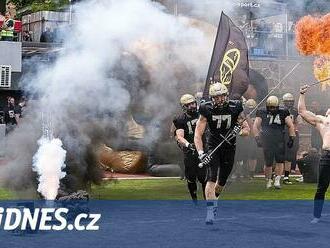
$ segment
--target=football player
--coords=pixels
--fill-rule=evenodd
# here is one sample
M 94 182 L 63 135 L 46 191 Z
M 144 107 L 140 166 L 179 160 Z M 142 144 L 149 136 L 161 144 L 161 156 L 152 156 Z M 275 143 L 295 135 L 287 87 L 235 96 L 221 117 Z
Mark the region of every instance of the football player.
M 182 109 L 183 113 L 175 118 L 173 121 L 175 128 L 175 136 L 178 143 L 184 154 L 185 177 L 187 181 L 188 190 L 189 190 L 191 197 L 196 204 L 197 202 L 197 187 L 196 178 L 202 185 L 203 192 L 205 200 L 206 173 L 206 169 L 198 167 L 199 161 L 198 154 L 195 148 L 194 141 L 194 136 L 196 124 L 199 116 L 197 109 L 197 104 L 196 100 L 194 96 L 189 94 L 185 94 L 180 98 L 180 102 Z
M 284 107 L 289 111 L 290 116 L 292 119 L 295 129 L 295 134 L 296 136 L 294 144 L 292 148 L 285 146 L 285 157 L 284 176 L 283 183 L 286 184 L 292 184 L 292 183 L 289 179 L 289 175 L 291 170 L 295 170 L 296 164 L 297 153 L 299 148 L 299 141 L 298 124 L 299 116 L 298 111 L 294 106 L 294 96 L 290 93 L 285 93 L 282 98 Z M 286 126 L 285 131 L 285 141 L 288 142 L 289 140 L 289 136 L 288 129 Z
M 197 122 L 194 141 L 201 161 L 208 164 L 207 169 L 207 182 L 205 191 L 207 202 L 207 211 L 206 224 L 213 224 L 213 223 L 217 209 L 217 199 L 215 193 L 215 187 L 217 187 L 219 193 L 223 188 L 232 170 L 234 161 L 235 151 L 235 143 L 236 135 L 234 132 L 234 138 L 229 140 L 225 137 L 234 130 L 237 132 L 238 123 L 241 126 L 240 135 L 249 135 L 249 128 L 247 123 L 244 119 L 243 113 L 242 102 L 235 100 L 229 100 L 227 87 L 220 83 L 213 83 L 209 89 L 209 95 L 212 101 L 202 103 L 199 109 L 200 116 Z M 213 150 L 218 145 L 223 142 L 222 146 L 213 153 L 211 157 L 204 150 L 202 137 L 205 130 L 208 125 L 208 138 L 207 143 L 209 152 Z
M 264 172 L 265 170 L 266 186 L 267 190 L 272 187 L 272 169 L 274 158 L 276 163 L 275 168 L 275 175 L 274 186 L 277 190 L 281 188 L 280 181 L 282 173 L 283 173 L 285 149 L 284 130 L 285 125 L 288 125 L 289 138 L 287 145 L 290 149 L 293 145 L 295 135 L 295 131 L 293 123 L 288 110 L 279 107 L 279 99 L 275 96 L 269 96 L 266 101 L 266 109 L 259 109 L 256 114 L 256 118 L 254 122 L 253 129 L 254 134 L 256 142 L 258 146 L 263 148 L 264 153 L 265 165 Z
M 251 132 L 249 136 L 247 138 L 247 144 L 245 148 L 246 150 L 248 165 L 249 177 L 252 179 L 254 176 L 255 171 L 257 163 L 257 145 L 254 139 L 252 132 Z M 255 113 L 250 115 L 250 111 L 254 110 L 257 105 L 256 101 L 253 99 L 248 99 L 245 104 L 245 108 L 244 110 L 246 117 L 247 115 L 247 120 L 250 130 L 254 129 L 253 128 L 253 124 L 255 119 Z

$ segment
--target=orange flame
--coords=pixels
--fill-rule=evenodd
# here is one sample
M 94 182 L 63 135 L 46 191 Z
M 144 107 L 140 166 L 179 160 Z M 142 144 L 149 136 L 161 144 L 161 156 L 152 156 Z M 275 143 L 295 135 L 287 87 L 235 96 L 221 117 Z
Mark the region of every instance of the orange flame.
M 330 56 L 330 13 L 320 18 L 316 17 L 306 16 L 302 18 L 297 22 L 295 31 L 296 33 L 296 46 L 299 52 L 304 55 L 326 55 Z
M 315 78 L 319 81 L 326 80 L 324 79 L 330 78 L 330 57 L 321 56 L 321 57 L 316 58 L 314 61 L 314 74 Z M 326 86 L 330 86 L 330 80 L 327 80 L 321 83 L 321 87 L 322 91 L 326 90 Z

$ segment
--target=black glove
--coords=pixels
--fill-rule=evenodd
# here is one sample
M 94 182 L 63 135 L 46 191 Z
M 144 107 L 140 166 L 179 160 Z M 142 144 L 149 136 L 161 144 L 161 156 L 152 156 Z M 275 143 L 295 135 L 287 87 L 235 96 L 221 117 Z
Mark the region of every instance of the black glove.
M 194 144 L 189 143 L 187 147 L 187 149 L 193 152 L 196 151 L 195 146 Z
M 294 136 L 289 136 L 289 141 L 288 139 L 287 146 L 288 148 L 292 148 L 294 143 Z
M 256 136 L 255 139 L 256 142 L 258 147 L 262 147 L 263 145 L 261 140 L 259 136 Z
M 210 156 L 206 153 L 201 153 L 199 156 L 200 161 L 202 162 L 200 163 L 207 164 L 211 161 L 211 156 Z

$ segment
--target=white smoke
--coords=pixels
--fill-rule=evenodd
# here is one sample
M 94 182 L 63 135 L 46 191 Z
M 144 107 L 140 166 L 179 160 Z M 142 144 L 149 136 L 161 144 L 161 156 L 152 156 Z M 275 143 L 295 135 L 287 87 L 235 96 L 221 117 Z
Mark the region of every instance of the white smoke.
M 149 73 L 151 84 L 139 101 L 143 107 L 152 117 L 150 124 L 154 121 L 159 122 L 172 115 L 177 107 L 178 88 L 186 89 L 186 85 L 200 82 L 204 80 L 211 53 L 212 43 L 200 29 L 190 25 L 188 18 L 179 18 L 164 12 L 164 8 L 160 4 L 146 0 L 138 0 L 110 1 L 102 0 L 100 1 L 89 1 L 76 7 L 75 24 L 66 38 L 63 52 L 52 67 L 47 69 L 43 68 L 32 80 L 25 84 L 27 89 L 39 92 L 44 96 L 41 105 L 46 105 L 54 115 L 54 126 L 65 132 L 67 123 L 78 122 L 84 122 L 86 114 L 110 112 L 115 114 L 128 110 L 132 100 L 132 91 L 127 88 L 134 87 L 139 88 L 139 85 L 134 86 L 135 78 L 131 79 L 128 85 L 120 79 L 111 76 L 111 70 L 121 62 L 121 57 L 127 52 L 134 54 L 138 58 Z M 129 74 L 137 69 L 133 62 L 123 65 Z M 158 139 L 156 135 L 150 139 Z
M 86 152 L 93 142 L 91 132 L 97 128 L 104 130 L 110 126 L 114 131 L 113 136 L 124 133 L 127 122 L 126 113 L 131 111 L 134 100 L 142 106 L 145 118 L 146 132 L 145 145 L 149 147 L 151 143 L 157 141 L 166 127 L 159 126 L 172 118 L 179 106 L 178 101 L 180 94 L 196 92 L 197 88 L 191 87 L 196 83 L 203 85 L 211 55 L 216 28 L 191 18 L 170 15 L 160 3 L 147 0 L 92 0 L 76 5 L 73 25 L 68 30 L 64 40 L 63 49 L 53 64 L 48 65 L 35 59 L 25 62 L 32 63 L 33 72 L 23 78 L 22 85 L 26 91 L 34 93 L 41 97 L 37 105 L 33 110 L 38 113 L 45 109 L 53 114 L 54 137 L 60 137 L 70 157 L 80 158 L 76 162 L 81 168 L 82 175 L 87 172 L 87 162 L 83 161 Z M 65 155 L 60 144 L 42 142 L 34 158 L 34 168 L 40 175 L 39 191 L 48 198 L 53 198 L 58 186 L 58 180 L 63 176 L 62 170 Z M 128 60 L 124 63 L 122 58 L 128 53 L 134 55 L 147 72 L 149 85 L 143 88 L 138 83 L 136 77 L 141 76 L 136 62 Z M 118 64 L 124 69 L 123 75 L 130 75 L 129 81 L 112 75 Z M 56 178 L 49 181 L 54 185 L 50 193 L 45 181 L 50 170 Z M 14 172 L 18 174 L 17 180 L 18 184 L 22 173 Z M 115 136 L 106 142 L 114 142 Z M 21 167 L 23 171 L 27 170 L 20 165 L 11 168 Z M 57 148 L 60 153 L 53 153 Z M 35 119 L 36 124 L 41 120 Z M 18 129 L 25 127 L 21 124 Z M 32 161 L 33 152 L 30 156 Z
M 57 196 L 60 183 L 60 179 L 64 178 L 66 173 L 61 171 L 66 167 L 65 163 L 66 151 L 62 147 L 62 143 L 60 139 L 54 139 L 50 140 L 46 138 L 42 137 L 38 142 L 39 146 L 37 153 L 33 157 L 33 163 L 32 167 L 33 171 L 37 172 L 39 182 L 37 191 L 47 200 L 54 200 Z

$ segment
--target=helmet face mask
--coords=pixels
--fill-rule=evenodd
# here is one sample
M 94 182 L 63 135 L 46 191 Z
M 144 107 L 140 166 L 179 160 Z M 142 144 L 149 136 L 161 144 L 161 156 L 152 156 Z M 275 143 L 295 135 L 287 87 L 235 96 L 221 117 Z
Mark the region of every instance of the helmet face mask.
M 275 96 L 271 96 L 267 98 L 266 105 L 267 111 L 271 113 L 275 113 L 279 108 L 279 101 L 277 97 Z
M 249 99 L 245 102 L 244 107 L 245 113 L 250 113 L 255 107 L 256 109 L 257 104 L 255 100 L 251 98 L 252 99 Z
M 271 113 L 276 113 L 276 111 L 280 108 L 276 107 L 267 107 L 267 111 Z
M 292 108 L 294 105 L 294 97 L 291 93 L 287 93 L 285 94 L 284 94 L 282 98 L 284 106 L 288 108 Z
M 219 95 L 212 97 L 212 101 L 215 106 L 217 107 L 221 107 L 225 106 L 228 102 L 229 101 L 228 94 L 221 94 L 223 95 Z
M 229 100 L 228 95 L 228 90 L 226 86 L 220 83 L 215 83 L 210 86 L 209 93 L 210 98 L 211 98 L 214 105 L 214 106 L 218 107 L 222 107 L 226 105 L 227 104 Z
M 288 108 L 292 108 L 294 105 L 294 101 L 283 101 L 284 106 Z
M 193 114 L 197 112 L 197 102 L 195 97 L 189 94 L 185 94 L 180 98 L 180 102 L 183 112 L 187 113 L 188 114 Z
M 197 104 L 196 102 L 192 102 L 188 104 L 187 104 L 182 107 L 186 113 L 191 115 L 192 114 L 196 113 L 197 111 Z

